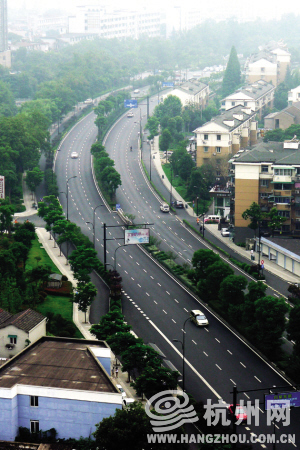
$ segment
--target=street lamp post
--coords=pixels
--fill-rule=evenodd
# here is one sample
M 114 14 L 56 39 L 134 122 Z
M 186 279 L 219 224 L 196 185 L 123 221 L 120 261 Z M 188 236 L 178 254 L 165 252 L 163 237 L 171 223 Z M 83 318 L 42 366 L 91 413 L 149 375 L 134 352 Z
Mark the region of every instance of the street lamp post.
M 185 392 L 185 334 L 186 334 L 185 330 L 185 326 L 187 321 L 191 319 L 190 318 L 189 316 L 184 322 L 182 332 L 183 330 L 183 336 L 182 341 L 181 341 L 177 339 L 173 339 L 173 342 L 177 342 L 181 343 L 182 349 L 183 359 L 182 376 L 182 380 L 183 392 Z
M 172 163 L 170 163 L 171 173 L 171 182 L 170 197 L 170 208 L 172 205 L 172 182 L 173 174 Z
M 73 178 L 77 178 L 77 176 L 73 176 L 69 178 L 66 183 L 66 192 L 62 191 L 60 191 L 60 193 L 64 193 L 66 195 L 67 207 L 67 222 L 68 220 L 68 182 Z
M 152 147 L 151 141 L 150 143 L 150 182 L 151 180 L 151 165 L 152 161 L 151 156 L 152 158 L 152 151 L 151 153 Z
M 95 212 L 98 207 L 103 206 L 105 205 L 102 204 L 100 204 L 94 208 L 93 211 L 93 246 L 95 250 Z
M 121 248 L 122 247 L 127 246 L 127 244 L 124 244 L 120 246 L 115 249 L 114 256 L 114 269 L 116 272 L 116 254 L 117 250 Z

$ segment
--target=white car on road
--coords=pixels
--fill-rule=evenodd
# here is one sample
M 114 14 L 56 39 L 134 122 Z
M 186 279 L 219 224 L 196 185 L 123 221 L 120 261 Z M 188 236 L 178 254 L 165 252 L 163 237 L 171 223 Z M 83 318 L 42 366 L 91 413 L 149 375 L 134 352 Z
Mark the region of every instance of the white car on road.
M 77 159 L 78 157 L 78 153 L 76 152 L 72 152 L 70 156 L 71 156 L 72 159 Z
M 230 235 L 229 229 L 227 228 L 222 228 L 221 233 L 222 236 L 225 237 L 229 237 Z

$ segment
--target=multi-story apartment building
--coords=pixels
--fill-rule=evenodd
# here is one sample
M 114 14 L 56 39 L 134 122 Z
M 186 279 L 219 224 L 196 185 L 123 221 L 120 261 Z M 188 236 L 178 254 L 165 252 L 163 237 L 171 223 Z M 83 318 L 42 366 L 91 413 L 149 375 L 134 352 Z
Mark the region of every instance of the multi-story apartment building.
M 166 98 L 171 95 L 176 96 L 180 99 L 183 106 L 190 104 L 196 104 L 203 109 L 208 105 L 209 95 L 209 87 L 208 85 L 197 80 L 193 78 L 194 79 L 190 79 L 181 85 L 176 87 L 167 93 L 161 96 L 161 102 Z
M 300 85 L 295 88 L 290 90 L 288 93 L 288 103 L 290 107 L 292 104 L 300 101 Z
M 264 128 L 273 130 L 274 129 L 279 129 L 279 128 L 284 130 L 288 128 L 294 124 L 300 124 L 300 100 L 298 103 L 294 103 L 281 111 L 271 113 L 264 117 Z
M 249 108 L 242 106 L 236 106 L 215 117 L 209 122 L 198 128 L 194 131 L 197 140 L 196 161 L 197 166 L 201 166 L 212 158 L 216 158 L 225 157 L 240 150 L 240 148 L 246 148 L 249 144 L 253 145 L 257 143 L 257 123 L 255 120 L 256 113 Z
M 248 227 L 249 222 L 242 218 L 242 214 L 254 202 L 258 203 L 263 211 L 269 212 L 271 208 L 275 207 L 280 215 L 286 219 L 280 231 L 285 234 L 300 234 L 300 141 L 295 138 L 291 140 L 283 142 L 275 142 L 261 143 L 257 145 L 251 150 L 247 149 L 236 154 L 230 161 L 234 167 L 235 201 L 235 223 L 236 229 Z M 263 225 L 267 226 L 267 222 Z
M 153 10 L 134 11 L 122 10 L 114 10 L 105 6 L 98 5 L 85 6 L 77 6 L 76 15 L 69 17 L 69 33 L 93 33 L 101 37 L 108 38 L 124 38 L 129 37 L 137 39 L 142 35 L 152 36 L 159 36 L 161 33 L 161 13 Z
M 232 94 L 228 96 L 221 101 L 221 110 L 227 110 L 235 106 L 240 105 L 244 106 L 251 109 L 252 111 L 256 111 L 260 118 L 264 112 L 266 108 L 272 108 L 273 106 L 275 88 L 273 84 L 269 83 L 264 80 L 258 80 L 257 82 L 247 85 L 243 88 L 239 89 Z
M 282 42 L 276 43 L 277 42 L 272 42 L 261 48 L 259 52 L 250 56 L 245 65 L 246 74 L 246 78 L 249 83 L 253 83 L 261 79 L 269 83 L 271 83 L 276 87 L 285 79 L 287 68 L 290 64 L 290 54 L 287 50 Z

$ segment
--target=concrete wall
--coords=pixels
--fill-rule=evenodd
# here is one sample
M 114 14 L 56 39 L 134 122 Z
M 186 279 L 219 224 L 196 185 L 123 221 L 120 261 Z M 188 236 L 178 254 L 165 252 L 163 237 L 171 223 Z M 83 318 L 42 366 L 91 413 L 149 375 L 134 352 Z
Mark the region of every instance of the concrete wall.
M 123 407 L 119 404 L 95 402 L 62 398 L 55 398 L 38 396 L 39 407 L 30 407 L 30 395 L 18 395 L 10 399 L 4 398 L 0 398 L 0 435 L 2 440 L 14 441 L 19 426 L 30 428 L 30 420 L 38 420 L 40 430 L 48 430 L 51 428 L 55 428 L 58 434 L 58 438 L 73 438 L 78 439 L 82 436 L 88 438 L 95 429 L 95 425 L 104 419 L 114 414 L 116 409 Z
M 254 202 L 258 203 L 259 199 L 259 172 L 260 168 L 257 164 L 257 166 L 243 164 L 243 165 L 236 164 L 235 167 L 235 227 L 247 227 L 250 222 L 243 219 L 241 214 Z

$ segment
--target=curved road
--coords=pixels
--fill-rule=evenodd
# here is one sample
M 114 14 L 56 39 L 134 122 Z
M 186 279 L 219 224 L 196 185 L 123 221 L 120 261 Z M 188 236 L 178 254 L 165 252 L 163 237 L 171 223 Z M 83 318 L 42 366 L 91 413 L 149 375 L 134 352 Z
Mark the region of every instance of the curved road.
M 173 363 L 182 373 L 182 351 L 180 344 L 172 342 L 173 339 L 182 339 L 182 327 L 191 309 L 195 309 L 199 304 L 199 300 L 182 287 L 136 246 L 127 246 L 119 249 L 116 253 L 118 270 L 123 278 L 124 293 L 123 297 L 124 315 L 137 334 L 144 338 L 145 342 L 154 342 Z M 286 385 L 286 381 L 211 313 L 206 311 L 211 326 L 199 330 L 188 321 L 186 325 L 185 346 L 186 366 L 186 387 L 198 401 L 211 397 L 214 403 L 219 397 L 230 403 L 232 387 L 236 383 L 241 392 L 238 397 L 245 400 L 258 398 L 262 399 L 262 392 L 243 393 L 247 390 Z M 202 246 L 201 240 L 195 237 L 183 227 L 177 216 L 159 213 L 159 200 L 150 192 L 140 168 L 137 147 L 137 135 L 139 125 L 139 111 L 134 111 L 136 119 L 121 118 L 114 128 L 106 142 L 106 149 L 115 160 L 117 170 L 121 173 L 123 184 L 117 194 L 117 199 L 125 212 L 134 214 L 136 223 L 154 223 L 152 230 L 161 240 L 166 249 L 177 251 L 181 260 L 189 261 L 194 251 Z M 76 175 L 78 178 L 69 180 L 69 219 L 78 224 L 86 234 L 92 237 L 92 230 L 87 221 L 93 222 L 93 209 L 103 203 L 92 180 L 89 150 L 97 135 L 97 130 L 93 123 L 95 117 L 91 114 L 74 127 L 64 141 L 56 161 L 56 171 L 60 190 L 66 191 L 66 180 Z M 108 212 L 105 207 L 99 207 L 96 212 L 96 248 L 100 257 L 103 261 L 103 248 L 101 223 L 105 222 L 108 226 L 122 223 L 116 214 Z M 257 428 L 253 425 L 247 427 L 247 433 L 271 433 L 270 427 L 266 427 L 266 414 L 261 413 L 260 424 Z M 113 265 L 116 248 L 124 242 L 113 240 L 107 242 L 107 261 Z M 122 228 L 108 228 L 107 238 L 122 238 Z M 280 423 L 278 433 L 293 433 L 294 425 L 283 428 Z M 69 156 L 72 151 L 79 152 L 79 159 L 72 160 Z M 292 444 L 281 444 L 280 449 L 290 448 Z M 66 209 L 66 199 L 63 194 L 60 199 Z M 129 145 L 133 145 L 133 152 L 129 152 Z M 297 413 L 292 418 L 299 417 Z M 264 448 L 272 448 L 268 445 Z

